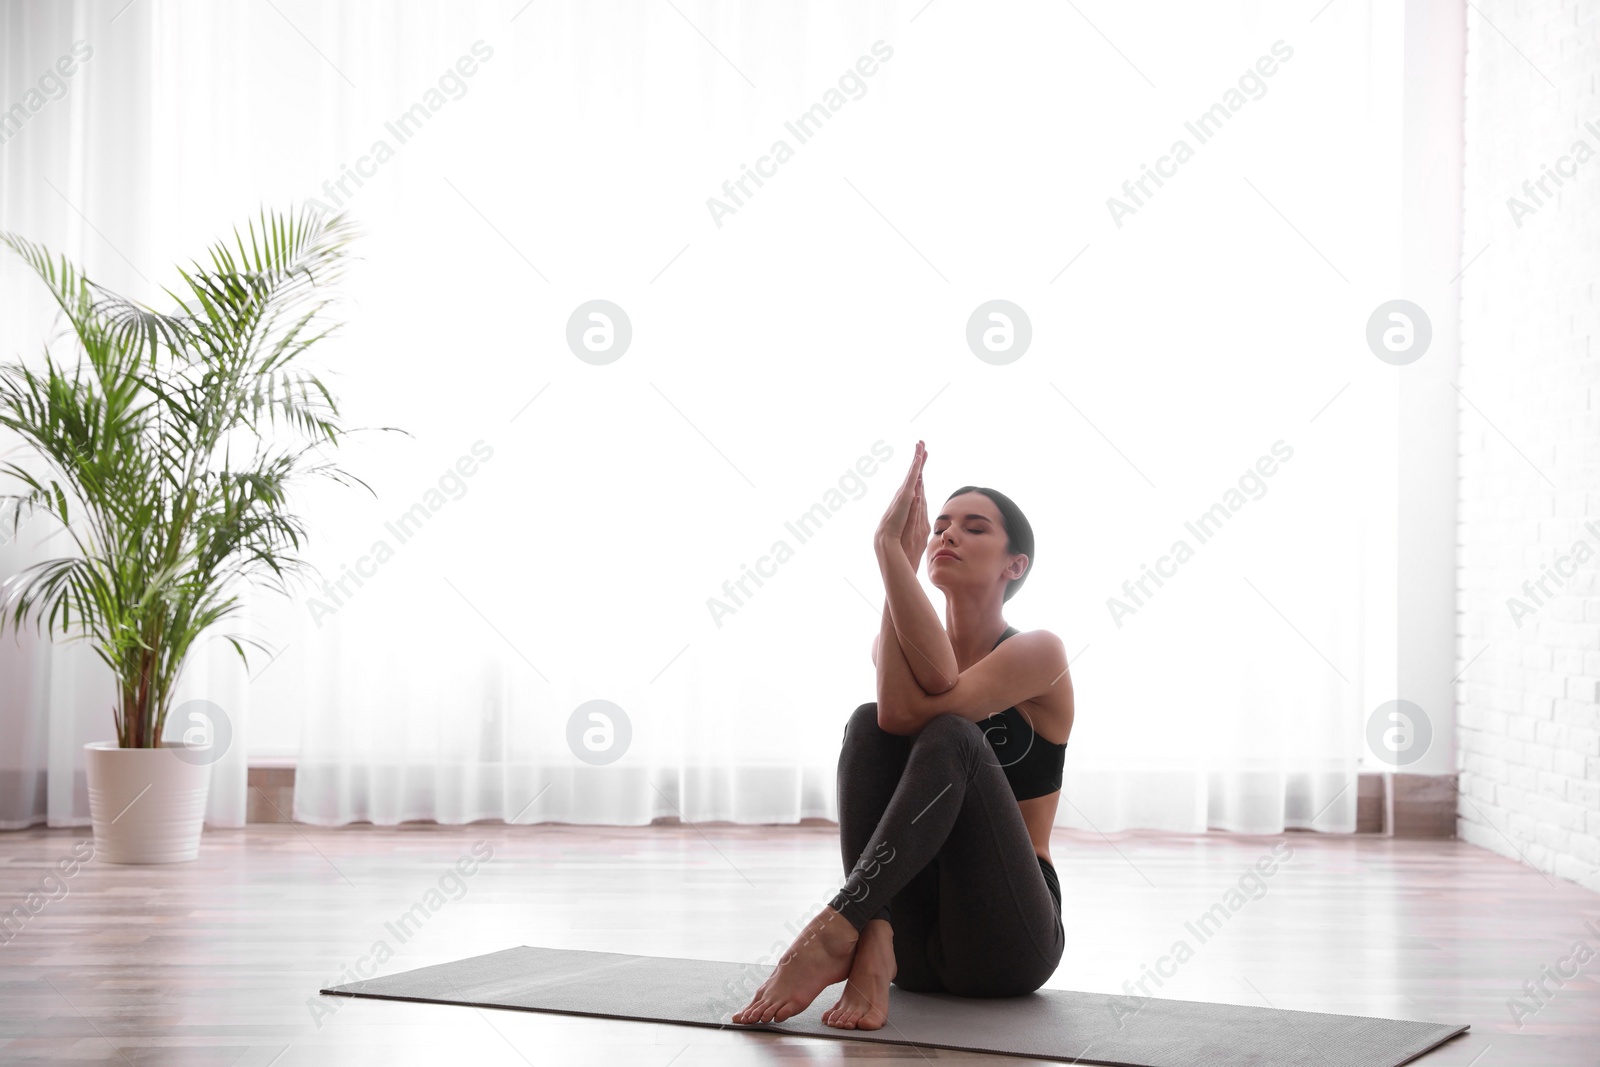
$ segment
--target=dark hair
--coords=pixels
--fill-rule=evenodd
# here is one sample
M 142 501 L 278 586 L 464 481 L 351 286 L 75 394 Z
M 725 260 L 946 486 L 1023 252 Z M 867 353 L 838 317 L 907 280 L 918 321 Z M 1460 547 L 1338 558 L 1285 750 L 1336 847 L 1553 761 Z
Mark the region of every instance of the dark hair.
M 1008 538 L 1006 548 L 1007 554 L 1025 554 L 1029 559 L 1022 576 L 1009 582 L 1002 599 L 1007 602 L 1020 588 L 1033 569 L 1035 542 L 1033 530 L 1029 521 L 1018 506 L 1005 494 L 992 488 L 972 485 L 966 485 L 950 493 L 946 501 L 967 492 L 978 492 L 988 497 L 995 504 L 1001 515 Z

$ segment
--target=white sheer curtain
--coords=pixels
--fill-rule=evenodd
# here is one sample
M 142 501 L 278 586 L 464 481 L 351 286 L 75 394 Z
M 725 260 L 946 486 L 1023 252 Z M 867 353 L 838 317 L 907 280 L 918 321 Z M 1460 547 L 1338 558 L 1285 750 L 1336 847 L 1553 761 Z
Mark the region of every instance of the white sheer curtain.
M 377 495 L 316 483 L 297 502 L 314 535 L 308 556 L 339 589 L 251 595 L 242 628 L 280 649 L 244 678 L 223 641 L 208 645 L 184 685 L 228 710 L 238 739 L 214 782 L 209 824 L 242 824 L 245 753 L 296 757 L 295 816 L 317 824 L 485 819 L 640 825 L 658 817 L 776 823 L 836 815 L 834 769 L 844 718 L 874 692 L 869 650 L 883 600 L 869 538 L 920 437 L 928 442 L 930 501 L 967 482 L 997 487 L 1017 499 L 1038 532 L 1037 568 L 1005 614 L 1013 626 L 1054 629 L 1068 644 L 1078 705 L 1058 823 L 1067 827 L 1351 831 L 1365 712 L 1391 696 L 1378 681 L 1392 652 L 1392 371 L 1364 347 L 1366 315 L 1394 293 L 1397 30 L 1362 5 L 1163 4 L 1161 17 L 1112 5 L 857 5 L 495 3 L 218 5 L 115 1 L 4 8 L 4 104 L 17 100 L 81 37 L 94 56 L 0 148 L 0 223 L 74 256 L 105 283 L 154 301 L 179 263 L 258 209 L 314 198 L 351 211 L 363 229 L 339 314 L 348 325 L 315 354 L 353 425 L 407 429 L 359 434 L 332 455 Z M 6 787 L 0 825 L 86 823 L 81 741 L 110 736 L 109 686 L 91 657 L 9 633 L 0 646 Z M 978 360 L 965 342 L 972 310 L 995 297 L 1016 302 L 1031 319 L 1032 346 L 1008 366 Z M 4 357 L 33 356 L 48 328 L 41 288 L 13 258 L 2 263 Z M 576 358 L 566 341 L 575 308 L 600 298 L 624 308 L 633 333 L 624 355 L 603 366 Z M 631 736 L 621 757 L 600 765 L 581 760 L 579 707 L 600 699 L 622 708 Z M 62 547 L 41 519 L 0 552 L 0 577 Z M 1185 527 L 1219 503 L 1228 517 L 1205 543 Z M 1220 102 L 1228 113 L 1203 144 L 1187 127 Z M 802 141 L 790 125 L 819 103 L 829 116 Z M 1170 573 L 1130 601 L 1147 565 Z M 1131 198 L 1146 165 L 1168 175 Z M 1193 158 L 1161 163 L 1183 137 Z M 1180 538 L 1194 555 L 1161 564 Z M 1138 208 L 1115 222 L 1110 196 Z M 1110 597 L 1138 607 L 1117 623 Z

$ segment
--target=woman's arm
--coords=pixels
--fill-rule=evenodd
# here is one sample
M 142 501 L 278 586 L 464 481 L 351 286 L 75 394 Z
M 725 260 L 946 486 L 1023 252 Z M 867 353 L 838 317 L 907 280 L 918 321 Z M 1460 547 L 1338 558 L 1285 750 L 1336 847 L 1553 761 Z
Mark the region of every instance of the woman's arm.
M 960 674 L 957 684 L 942 694 L 931 695 L 906 688 L 893 689 L 897 677 L 891 664 L 887 687 L 879 686 L 886 699 L 879 702 L 879 725 L 888 732 L 904 736 L 914 735 L 934 717 L 949 712 L 978 723 L 997 713 L 1043 695 L 1065 680 L 1064 690 L 1068 709 L 1067 724 L 1070 730 L 1071 714 L 1071 684 L 1064 646 L 1059 638 L 1048 631 L 1036 630 L 1015 635 Z M 880 663 L 890 659 L 903 660 L 896 641 L 888 651 L 880 650 Z M 895 692 L 909 695 L 895 698 Z
M 919 582 L 899 540 L 881 536 L 876 540 L 876 549 L 887 597 L 884 648 L 888 646 L 888 634 L 893 633 L 915 680 L 924 693 L 935 695 L 946 691 L 956 685 L 959 669 L 952 645 L 941 621 Z
M 940 621 L 916 577 L 916 562 L 928 544 L 929 528 L 921 474 L 927 451 L 919 440 L 909 469 L 874 534 L 875 551 L 888 595 L 880 635 L 879 671 L 880 707 L 894 713 L 909 702 L 902 698 L 944 693 L 956 684 L 959 672 L 953 649 Z M 896 659 L 903 664 L 918 692 L 903 689 Z M 886 665 L 890 675 L 885 686 Z
M 891 733 L 906 735 L 917 732 L 920 728 L 912 729 L 908 726 L 911 720 L 908 714 L 917 704 L 918 699 L 926 700 L 928 696 L 913 673 L 894 628 L 890 608 L 886 602 L 880 631 L 876 661 L 878 720 L 880 727 Z

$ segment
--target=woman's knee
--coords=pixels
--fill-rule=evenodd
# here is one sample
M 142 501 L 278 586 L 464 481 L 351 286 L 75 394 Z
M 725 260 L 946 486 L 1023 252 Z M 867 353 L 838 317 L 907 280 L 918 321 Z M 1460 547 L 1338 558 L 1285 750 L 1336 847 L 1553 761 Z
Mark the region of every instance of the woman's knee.
M 955 713 L 941 713 L 932 717 L 915 735 L 904 735 L 884 730 L 878 723 L 878 702 L 866 702 L 857 707 L 848 719 L 841 741 L 846 746 L 870 743 L 893 746 L 896 751 L 902 751 L 917 745 L 948 745 L 967 751 L 979 751 L 990 747 L 983 743 L 983 732 L 974 721 Z
M 878 704 L 876 701 L 864 703 L 857 707 L 847 720 L 843 736 L 847 740 L 853 731 L 858 735 L 870 728 L 874 730 L 879 730 L 877 719 Z
M 917 742 L 929 741 L 935 743 L 950 744 L 967 747 L 976 747 L 983 739 L 983 732 L 975 721 L 953 712 L 945 712 L 934 716 L 925 723 L 922 729 L 916 736 Z

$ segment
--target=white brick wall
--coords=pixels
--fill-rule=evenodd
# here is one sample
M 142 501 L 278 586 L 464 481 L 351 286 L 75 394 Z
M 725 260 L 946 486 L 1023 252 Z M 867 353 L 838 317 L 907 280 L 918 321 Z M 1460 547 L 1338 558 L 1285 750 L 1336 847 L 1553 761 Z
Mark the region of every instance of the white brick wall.
M 1457 718 L 1460 788 L 1457 829 L 1463 839 L 1600 892 L 1600 537 L 1584 524 L 1600 525 L 1600 195 L 1600 6 L 1589 0 L 1474 0 L 1489 23 L 1468 7 L 1463 259 L 1473 260 L 1462 276 L 1458 607 Z M 1550 577 L 1536 599 L 1523 592 L 1581 540 L 1594 552 L 1568 577 Z M 1566 157 L 1574 174 L 1545 182 L 1552 195 L 1538 206 L 1522 188 Z M 1513 195 L 1536 209 L 1517 225 L 1506 203 Z M 1517 625 L 1506 602 L 1514 596 L 1533 610 Z M 1573 145 L 1584 141 L 1595 155 L 1579 163 Z

